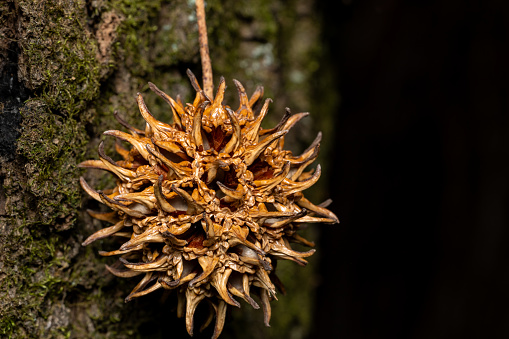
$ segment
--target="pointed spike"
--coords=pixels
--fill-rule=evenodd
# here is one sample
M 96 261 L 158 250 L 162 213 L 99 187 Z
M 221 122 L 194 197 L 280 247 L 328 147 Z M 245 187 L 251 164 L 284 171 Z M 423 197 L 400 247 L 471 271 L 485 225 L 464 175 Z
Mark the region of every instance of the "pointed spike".
M 212 339 L 217 339 L 221 333 L 223 328 L 226 316 L 227 305 L 224 301 L 219 301 L 216 312 L 216 321 L 213 334 Z
M 181 128 L 182 126 L 181 119 L 178 115 L 182 116 L 183 115 L 183 111 L 179 104 L 172 99 L 171 97 L 161 90 L 155 85 L 153 83 L 149 82 L 149 88 L 153 91 L 171 106 L 173 115 L 173 123 Z M 176 110 L 178 106 L 179 110 Z
M 255 244 L 246 239 L 249 233 L 249 229 L 247 228 L 242 228 L 238 225 L 232 225 L 230 228 L 231 233 L 236 237 L 229 239 L 229 242 L 235 243 L 235 245 L 239 244 L 239 243 L 251 249 L 257 253 L 262 256 L 266 256 L 266 252 L 264 251 Z
M 188 203 L 188 207 L 187 214 L 192 215 L 202 213 L 205 209 L 200 205 L 193 199 L 191 195 L 184 190 L 172 184 L 171 189 L 175 192 L 183 199 Z
M 153 292 L 162 287 L 162 286 L 159 282 L 155 281 L 157 282 L 150 287 L 142 291 L 134 293 L 131 293 L 125 300 L 125 302 L 128 302 L 135 298 L 139 297 L 144 296 L 152 292 Z
M 156 270 L 160 268 L 165 268 L 169 265 L 167 264 L 168 256 L 166 255 L 161 255 L 160 257 L 155 260 L 151 262 L 143 263 L 145 262 L 137 263 L 131 263 L 127 261 L 127 260 L 123 258 L 119 258 L 120 262 L 126 267 L 133 270 L 138 271 L 152 271 Z
M 118 111 L 114 111 L 114 113 L 113 113 L 116 120 L 123 126 L 132 132 L 141 136 L 145 136 L 145 132 L 130 125 L 119 115 Z
M 145 147 L 149 154 L 150 154 L 161 161 L 164 165 L 173 170 L 173 171 L 180 179 L 186 177 L 190 174 L 191 169 L 186 167 L 181 166 L 171 161 L 162 154 L 159 152 L 149 144 L 146 144 Z
M 260 306 L 250 297 L 250 288 L 251 284 L 250 283 L 248 274 L 243 274 L 242 279 L 242 283 L 244 292 L 256 305 L 257 306 L 258 306 L 256 309 L 260 308 L 258 307 Z
M 242 284 L 242 281 L 238 281 L 238 277 L 235 278 L 237 278 L 233 282 L 229 281 L 227 285 L 228 286 L 228 290 L 235 296 L 239 297 L 243 299 L 247 302 L 255 309 L 259 309 L 259 306 L 245 291 Z M 247 278 L 247 275 L 243 274 L 241 280 L 245 275 Z
M 213 106 L 216 107 L 221 107 L 224 99 L 224 95 L 226 87 L 226 83 L 224 78 L 225 77 L 221 76 L 220 81 L 216 95 L 213 102 Z
M 266 327 L 270 327 L 271 309 L 268 291 L 264 289 L 261 289 L 260 293 L 260 297 L 262 305 L 262 307 L 264 315 L 264 323 Z
M 176 212 L 176 210 L 166 199 L 162 191 L 162 187 L 163 175 L 160 175 L 157 182 L 154 185 L 154 194 L 158 203 L 162 210 L 168 213 L 172 213 Z
M 304 159 L 303 160 L 302 162 L 298 162 L 298 163 L 293 162 L 294 165 L 299 165 L 297 169 L 294 171 L 290 177 L 290 180 L 295 181 L 299 179 L 303 172 L 307 167 L 308 166 L 314 162 L 318 156 L 319 152 L 319 146 L 321 145 L 317 145 L 313 153 L 310 153 L 308 158 Z
M 287 106 L 285 109 L 285 113 L 279 123 L 274 127 L 270 129 L 264 129 L 260 130 L 259 135 L 262 136 L 267 134 L 271 134 L 277 132 L 281 130 L 285 130 L 285 129 L 289 130 L 289 128 L 284 128 L 287 124 L 287 122 L 292 115 L 291 111 Z
M 138 235 L 132 238 L 128 241 L 121 245 L 120 250 L 127 250 L 137 246 L 144 243 L 164 243 L 166 239 L 160 232 L 159 229 L 153 227 L 148 229 L 143 233 Z
M 186 72 L 189 78 L 192 85 L 196 92 L 201 92 L 202 90 L 197 79 L 190 69 L 186 69 L 188 70 Z
M 119 210 L 127 214 L 132 217 L 137 218 L 141 218 L 145 217 L 145 214 L 140 212 L 136 210 L 131 209 L 124 205 L 108 197 L 104 192 L 100 191 L 98 191 L 103 203 L 107 205 L 109 207 L 115 210 Z
M 228 280 L 232 272 L 232 268 L 226 268 L 223 273 L 217 272 L 213 277 L 212 284 L 215 288 L 223 300 L 227 303 L 233 306 L 240 307 L 240 303 L 232 297 L 227 288 Z
M 186 240 L 182 239 L 178 239 L 175 235 L 168 231 L 165 231 L 161 233 L 164 237 L 168 238 L 169 242 L 170 242 L 176 246 L 181 247 L 182 247 L 188 244 L 188 243 Z
M 301 112 L 303 113 L 298 113 L 291 116 L 289 118 L 285 124 L 282 128 L 283 129 L 290 129 L 298 122 L 302 119 L 308 116 L 309 116 L 309 112 Z
M 283 181 L 283 189 L 284 193 L 289 195 L 295 193 L 300 192 L 310 187 L 315 184 L 318 180 L 321 174 L 321 167 L 319 164 L 314 174 L 308 179 L 304 181 L 297 182 L 293 182 L 288 180 L 287 179 Z
M 117 201 L 112 199 L 106 195 L 102 190 L 97 191 L 101 199 L 101 202 L 117 212 L 123 208 L 127 207 Z
M 319 131 L 316 137 L 312 143 L 303 153 L 305 153 L 310 152 L 314 147 L 315 149 L 316 145 L 320 143 L 322 138 L 322 133 L 323 132 Z
M 158 278 L 158 282 L 161 283 L 162 287 L 166 289 L 173 289 L 179 285 L 180 283 L 180 279 L 172 280 L 171 279 L 171 278 L 166 275 L 163 275 Z
M 118 269 L 108 265 L 105 265 L 106 268 L 109 272 L 118 277 L 125 278 L 129 278 L 143 274 L 143 272 L 135 271 L 127 269 L 121 270 L 123 269 Z
M 84 177 L 80 177 L 80 181 L 81 187 L 85 190 L 87 194 L 99 202 L 103 203 L 102 202 L 99 193 L 89 186 Z
M 209 106 L 211 102 L 205 95 L 203 91 L 199 91 L 201 92 L 197 92 L 194 100 L 192 104 L 193 105 L 187 104 L 190 107 L 195 108 L 201 106 L 199 105 L 204 105 L 205 107 L 205 108 Z
M 101 239 L 105 238 L 117 232 L 123 228 L 124 226 L 124 220 L 121 220 L 116 224 L 112 226 L 102 229 L 96 232 L 87 238 L 82 244 L 82 246 L 86 246 L 95 241 Z
M 201 104 L 198 108 L 194 113 L 193 122 L 192 136 L 197 149 L 198 151 L 201 147 L 203 149 L 202 127 L 202 118 L 205 106 L 205 104 Z
M 115 130 L 109 130 L 102 133 L 105 135 L 113 136 L 121 140 L 123 140 L 130 143 L 140 154 L 145 160 L 149 160 L 148 154 L 145 148 L 145 144 L 150 140 L 148 138 L 140 137 L 135 137 L 127 133 Z
M 239 200 L 243 198 L 244 197 L 246 193 L 242 185 L 238 185 L 236 190 L 231 189 L 226 186 L 220 182 L 218 181 L 216 182 L 222 192 L 229 197 L 233 199 Z
M 209 102 L 213 102 L 212 101 L 208 94 L 203 90 L 201 88 L 197 79 L 190 69 L 187 69 L 187 74 L 193 87 L 197 93 L 194 104 L 193 105 L 199 103 L 200 102 L 204 99 Z M 209 94 L 212 95 L 212 92 Z
M 162 91 L 158 89 L 155 85 L 149 82 L 149 86 L 153 92 L 154 91 L 157 94 L 171 106 L 173 115 L 173 122 L 182 130 L 182 126 L 181 117 L 185 116 L 185 113 L 183 108 L 168 95 Z
M 116 224 L 119 220 L 118 221 L 118 216 L 116 211 L 108 212 L 95 212 L 89 209 L 87 209 L 87 213 L 92 217 L 96 219 L 108 222 L 112 224 Z M 102 199 L 100 202 L 102 203 Z
M 317 135 L 317 136 L 310 146 L 299 156 L 298 157 L 294 157 L 291 159 L 292 163 L 304 162 L 311 157 L 312 154 L 315 153 L 317 148 L 319 148 L 322 137 L 322 133 L 320 131 Z
M 259 136 L 259 132 L 261 124 L 268 111 L 269 104 L 273 101 L 269 98 L 267 99 L 266 99 L 264 104 L 259 114 L 253 122 L 248 131 L 246 132 L 245 137 L 247 141 L 252 142 L 257 142 Z
M 137 210 L 143 213 L 150 213 L 151 211 L 157 209 L 155 205 L 156 201 L 154 194 L 153 187 L 148 187 L 141 192 L 136 192 L 130 193 L 120 194 L 114 197 L 114 200 L 121 202 L 134 202 L 138 206 Z
M 331 224 L 340 223 L 335 220 L 331 218 L 314 217 L 310 216 L 304 216 L 294 221 L 294 223 L 326 223 Z
M 299 121 L 303 118 L 309 115 L 310 114 L 306 112 L 304 113 L 300 113 L 293 115 L 291 115 L 281 128 L 281 130 L 289 130 Z M 284 146 L 284 138 L 279 139 L 278 147 L 281 151 L 282 150 Z
M 232 295 L 237 297 L 244 298 L 244 296 L 243 291 L 237 288 L 239 286 L 236 286 L 231 283 L 231 281 L 230 280 L 227 284 L 228 291 L 231 292 Z
M 143 244 L 141 244 L 139 245 L 134 247 L 127 250 L 117 250 L 108 252 L 104 251 L 98 251 L 99 255 L 104 256 L 108 256 L 121 255 L 132 252 L 138 251 L 142 249 L 143 248 Z
M 264 261 L 261 261 L 258 257 L 256 258 L 251 257 L 247 256 L 239 255 L 239 258 L 244 262 L 251 265 L 259 266 L 265 269 L 264 264 L 263 266 Z
M 236 115 L 240 118 L 248 119 L 252 119 L 253 115 L 253 113 L 245 90 L 243 86 L 238 80 L 234 79 L 233 80 L 234 83 L 237 88 L 239 96 L 239 107 L 236 112 Z
M 101 141 L 99 145 L 98 151 L 99 157 L 105 160 L 109 163 L 114 166 L 118 166 L 115 161 L 112 160 L 109 156 L 105 154 L 104 149 L 104 141 Z
M 138 291 L 142 289 L 149 283 L 154 280 L 152 272 L 148 272 L 143 278 L 134 288 L 125 300 L 126 303 L 130 301 L 132 298 L 130 297 Z
M 290 162 L 286 162 L 280 174 L 270 179 L 264 180 L 255 180 L 252 185 L 256 186 L 256 191 L 268 191 L 272 189 L 279 184 L 286 178 L 290 171 L 291 166 Z
M 315 161 L 318 156 L 318 153 L 320 153 L 320 143 L 311 151 L 313 152 L 304 153 L 300 157 L 296 158 L 290 158 L 288 159 L 293 165 L 298 166 L 292 173 L 290 180 L 294 181 L 298 180 L 304 170 Z
M 301 199 L 297 201 L 297 204 L 302 207 L 306 208 L 315 213 L 321 216 L 322 216 L 333 219 L 335 223 L 339 223 L 339 220 L 335 214 L 327 209 L 323 207 L 317 206 L 313 204 L 307 199 L 303 197 Z
M 266 225 L 267 227 L 274 228 L 279 228 L 284 226 L 294 221 L 295 220 L 305 216 L 308 212 L 304 207 L 302 210 L 293 216 L 284 220 L 276 222 L 275 223 Z
M 226 153 L 228 154 L 233 151 L 236 151 L 240 144 L 241 140 L 241 129 L 238 118 L 235 114 L 230 108 L 226 108 L 227 113 L 229 117 L 232 127 L 233 132 L 230 140 L 226 145 L 222 153 Z
M 294 214 L 291 212 L 272 211 L 270 212 L 266 211 L 262 211 L 260 212 L 254 212 L 250 213 L 250 216 L 253 218 L 275 218 L 286 217 L 290 217 Z
M 276 256 L 285 258 L 293 261 L 297 263 L 302 266 L 306 266 L 307 262 L 306 260 L 302 259 L 310 256 L 314 254 L 316 250 L 314 249 L 304 252 L 298 252 L 293 250 L 278 242 L 274 242 L 271 249 L 270 254 Z
M 255 279 L 257 279 L 261 284 L 273 297 L 277 299 L 275 296 L 276 292 L 275 287 L 271 281 L 266 270 L 260 269 L 256 270 L 256 275 Z
M 205 294 L 197 294 L 191 289 L 187 289 L 186 292 L 186 327 L 187 331 L 190 336 L 193 336 L 193 322 L 194 314 L 199 303 L 205 298 Z
M 265 149 L 267 147 L 274 141 L 288 133 L 288 130 L 284 130 L 275 133 L 269 136 L 268 136 L 259 143 L 249 150 L 249 152 L 246 158 L 245 159 L 245 165 L 250 166 L 258 157 Z
M 327 208 L 333 201 L 332 199 L 328 199 L 318 205 L 316 206 L 323 208 Z
M 203 271 L 200 275 L 194 278 L 189 284 L 190 288 L 191 287 L 207 278 L 214 270 L 219 261 L 219 257 L 214 257 L 202 256 L 198 258 L 198 261 Z
M 147 107 L 141 94 L 139 92 L 137 95 L 137 101 L 139 108 L 141 114 L 149 126 L 151 127 L 152 131 L 159 133 L 165 131 L 172 131 L 174 130 L 171 126 L 157 120 L 153 116 L 149 111 Z M 148 137 L 148 133 L 144 133 L 147 135 Z M 154 88 L 155 86 L 152 84 Z M 153 89 L 151 86 L 151 89 L 155 90 Z M 155 93 L 159 94 L 158 92 Z
M 278 131 L 282 130 L 286 123 L 289 119 L 292 114 L 290 108 L 286 107 L 285 109 L 285 113 L 282 118 L 280 122 L 276 125 L 275 130 Z
M 100 161 L 102 162 L 105 169 L 114 174 L 120 179 L 125 182 L 128 182 L 135 178 L 136 178 L 136 172 L 118 165 L 117 163 L 104 153 L 104 142 L 101 142 L 98 150 Z
M 181 152 L 185 152 L 178 144 L 172 141 L 168 141 L 156 140 L 152 138 L 151 140 L 153 144 L 154 144 L 163 149 L 167 151 L 175 154 Z
M 236 238 L 229 239 L 228 241 L 231 246 L 234 246 L 240 244 L 244 245 L 253 250 L 257 253 L 263 256 L 267 253 L 248 240 L 243 238 L 237 233 L 235 233 L 236 237 Z
M 262 259 L 265 255 L 259 253 L 255 250 L 251 248 L 246 245 L 241 245 L 237 247 L 242 251 L 239 255 L 240 258 L 250 264 L 262 267 L 267 270 L 271 270 L 270 263 L 267 268 L 266 262 Z
M 256 90 L 255 91 L 249 100 L 249 106 L 252 108 L 261 97 L 263 97 L 264 91 L 264 87 L 262 86 L 257 86 Z
M 197 272 L 192 272 L 180 279 L 180 284 L 183 285 L 191 281 L 197 276 Z
M 84 161 L 79 164 L 78 165 L 79 168 L 88 168 L 99 169 L 109 171 L 111 172 L 109 168 L 110 167 L 105 166 L 103 162 L 100 160 L 88 160 Z
M 309 247 L 314 247 L 315 245 L 315 243 L 308 240 L 297 234 L 293 234 L 291 238 L 290 237 L 290 241 L 297 243 L 299 243 Z
M 245 292 L 244 296 L 244 300 L 245 300 L 255 309 L 259 309 L 260 307 L 256 301 L 247 294 Z

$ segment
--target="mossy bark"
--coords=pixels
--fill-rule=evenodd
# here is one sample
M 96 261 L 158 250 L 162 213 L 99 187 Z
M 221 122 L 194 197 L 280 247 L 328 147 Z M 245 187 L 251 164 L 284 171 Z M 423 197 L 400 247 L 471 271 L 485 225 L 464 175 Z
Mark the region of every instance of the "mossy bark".
M 136 282 L 131 279 L 116 278 L 105 271 L 104 264 L 110 262 L 97 255 L 97 250 L 116 246 L 112 239 L 84 248 L 79 244 L 102 225 L 83 212 L 88 208 L 97 210 L 102 208 L 83 194 L 78 183 L 79 176 L 84 175 L 95 188 L 111 185 L 111 178 L 92 171 L 82 172 L 76 165 L 87 158 L 95 158 L 102 131 L 120 128 L 111 114 L 116 110 L 130 123 L 139 127 L 144 126 L 134 100 L 136 92 L 148 92 L 144 96 L 148 106 L 160 120 L 170 120 L 170 110 L 156 95 L 147 91 L 149 80 L 172 96 L 180 94 L 184 100 L 191 98 L 191 88 L 184 73 L 187 67 L 200 76 L 196 20 L 193 1 L 92 0 L 60 1 L 13 0 L 0 4 L 0 60 L 0 145 L 0 336 L 10 338 L 116 338 L 185 336 L 184 323 L 174 315 L 175 301 L 172 295 L 156 294 L 125 304 L 123 300 Z M 313 115 L 300 125 L 287 142 L 290 148 L 298 151 L 311 141 L 318 130 L 327 128 L 325 112 L 314 111 L 312 76 L 318 68 L 320 27 L 311 1 L 301 0 L 283 1 L 209 0 L 206 8 L 212 60 L 216 82 L 222 74 L 231 88 L 226 99 L 233 107 L 237 101 L 232 79 L 237 78 L 251 93 L 259 83 L 265 85 L 265 96 L 274 98 L 270 124 L 278 121 L 287 105 L 294 111 L 311 111 Z M 265 338 L 302 338 L 310 331 L 314 284 L 313 265 L 316 257 L 306 269 L 281 262 L 278 269 L 289 293 L 273 303 L 272 328 L 264 328 L 261 311 L 252 312 L 247 304 L 231 313 L 222 337 Z M 109 148 L 112 140 L 105 139 Z

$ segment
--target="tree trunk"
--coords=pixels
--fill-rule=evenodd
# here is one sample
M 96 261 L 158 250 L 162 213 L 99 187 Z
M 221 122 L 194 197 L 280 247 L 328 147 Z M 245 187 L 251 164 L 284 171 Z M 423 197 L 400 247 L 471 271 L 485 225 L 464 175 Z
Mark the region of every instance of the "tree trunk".
M 78 184 L 81 174 L 96 188 L 111 186 L 112 178 L 92 170 L 82 171 L 76 167 L 83 160 L 97 158 L 98 141 L 104 139 L 108 148 L 112 148 L 112 140 L 101 137 L 103 130 L 122 129 L 112 116 L 115 110 L 130 123 L 141 128 L 144 124 L 135 102 L 136 92 L 142 92 L 149 108 L 161 120 L 170 120 L 171 110 L 148 89 L 148 80 L 172 96 L 181 95 L 183 101 L 190 100 L 192 89 L 184 73 L 188 67 L 200 78 L 198 38 L 193 2 L 182 0 L 166 1 L 118 0 L 34 1 L 14 0 L 0 3 L 0 156 L 0 336 L 16 338 L 56 338 L 65 337 L 88 338 L 151 338 L 186 337 L 184 321 L 176 318 L 174 295 L 156 294 L 125 304 L 123 300 L 138 281 L 114 277 L 105 270 L 105 265 L 115 259 L 99 257 L 97 250 L 114 249 L 115 241 L 106 239 L 84 248 L 80 242 L 104 225 L 86 215 L 86 209 L 100 210 L 99 204 L 85 196 Z M 303 150 L 321 128 L 327 134 L 332 125 L 320 102 L 311 96 L 325 80 L 312 80 L 319 66 L 320 44 L 320 28 L 312 0 L 272 1 L 209 0 L 206 9 L 212 62 L 216 84 L 222 74 L 230 87 L 226 101 L 233 107 L 237 101 L 232 79 L 239 79 L 251 94 L 259 83 L 265 86 L 265 97 L 274 98 L 268 123 L 274 124 L 280 119 L 287 105 L 293 112 L 311 111 L 311 116 L 297 127 L 287 143 L 296 151 Z M 316 257 L 306 269 L 281 262 L 279 269 L 282 281 L 287 284 L 288 294 L 273 302 L 272 328 L 263 328 L 262 311 L 252 311 L 247 303 L 229 315 L 222 337 L 265 338 L 302 338 L 310 332 L 314 288 L 317 279 L 313 273 Z M 321 98 L 335 98 L 323 92 Z

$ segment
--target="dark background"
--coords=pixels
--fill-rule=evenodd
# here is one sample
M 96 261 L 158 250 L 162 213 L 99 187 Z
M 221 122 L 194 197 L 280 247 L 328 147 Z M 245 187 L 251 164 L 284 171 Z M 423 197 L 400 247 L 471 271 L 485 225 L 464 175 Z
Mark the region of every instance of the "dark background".
M 337 109 L 334 149 L 335 163 L 330 185 L 335 210 L 342 224 L 323 228 L 320 245 L 321 261 L 321 277 L 316 308 L 313 338 L 509 338 L 508 208 L 509 140 L 508 92 L 509 86 L 509 5 L 507 1 L 460 1 L 345 0 L 319 2 L 325 28 L 324 45 L 330 50 L 322 65 L 322 75 L 332 72 L 341 101 Z

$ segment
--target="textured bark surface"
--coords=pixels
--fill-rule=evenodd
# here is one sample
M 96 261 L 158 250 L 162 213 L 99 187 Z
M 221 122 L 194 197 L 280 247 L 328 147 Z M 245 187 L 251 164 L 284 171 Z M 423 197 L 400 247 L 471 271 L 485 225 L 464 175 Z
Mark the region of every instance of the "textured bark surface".
M 148 80 L 172 96 L 179 94 L 188 101 L 192 90 L 185 75 L 187 67 L 201 77 L 194 2 L 185 0 L 163 1 L 120 0 L 32 1 L 14 0 L 0 3 L 0 51 L 0 251 L 0 336 L 16 338 L 113 338 L 187 336 L 183 320 L 176 318 L 174 295 L 161 293 L 124 304 L 124 299 L 137 280 L 116 278 L 105 270 L 104 265 L 114 259 L 103 259 L 97 253 L 97 249 L 112 249 L 117 245 L 108 239 L 84 248 L 79 244 L 102 225 L 85 214 L 86 209 L 100 210 L 100 206 L 83 194 L 78 183 L 79 176 L 84 175 L 89 183 L 99 189 L 110 185 L 112 177 L 91 171 L 84 172 L 75 166 L 84 159 L 95 158 L 99 141 L 104 139 L 110 149 L 114 142 L 101 136 L 102 131 L 121 128 L 112 117 L 115 109 L 130 123 L 140 128 L 144 125 L 135 103 L 135 94 L 141 91 L 152 112 L 162 121 L 170 119 L 171 109 L 148 90 Z M 265 86 L 265 96 L 275 99 L 269 114 L 269 124 L 279 121 L 287 105 L 294 112 L 308 111 L 312 113 L 287 140 L 295 151 L 303 150 L 321 128 L 326 135 L 331 125 L 325 111 L 319 111 L 311 94 L 318 84 L 311 79 L 318 69 L 321 50 L 319 44 L 320 29 L 312 1 L 300 0 L 284 1 L 210 0 L 206 7 L 212 61 L 216 82 L 222 74 L 230 87 L 226 101 L 235 106 L 238 102 L 232 79 L 237 78 L 251 93 L 259 83 Z M 310 331 L 315 280 L 312 269 L 317 258 L 311 258 L 310 266 L 303 268 L 284 263 L 278 269 L 289 293 L 273 303 L 272 328 L 263 328 L 262 312 L 255 312 L 246 304 L 229 316 L 222 337 L 265 338 L 302 338 Z M 317 204 L 320 195 L 316 191 L 314 199 Z

